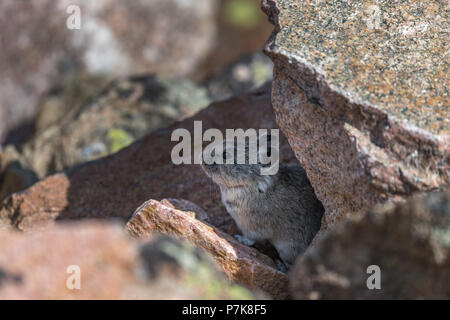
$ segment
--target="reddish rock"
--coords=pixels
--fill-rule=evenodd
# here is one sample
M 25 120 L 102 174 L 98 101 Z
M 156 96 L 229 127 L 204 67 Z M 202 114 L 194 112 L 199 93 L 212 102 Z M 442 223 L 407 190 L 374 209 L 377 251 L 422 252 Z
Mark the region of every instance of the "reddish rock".
M 333 227 L 311 248 L 303 256 L 299 258 L 290 273 L 290 290 L 293 298 L 300 299 L 450 299 L 450 190 L 439 193 L 431 193 L 425 196 L 413 198 L 406 203 L 395 206 L 391 204 L 374 210 L 363 216 L 354 218 Z M 369 290 L 367 283 L 375 284 L 374 280 L 368 278 L 375 274 L 373 270 L 368 270 L 368 266 L 379 266 L 380 288 Z
M 4 201 L 0 210 L 0 224 L 8 226 L 13 226 L 20 230 L 27 230 L 39 227 L 43 227 L 49 224 L 53 224 L 53 219 L 57 218 L 60 213 L 61 208 L 65 208 L 68 204 L 68 200 L 67 193 L 70 187 L 70 182 L 64 173 L 56 174 L 25 190 L 14 194 Z M 30 215 L 27 215 L 26 212 L 34 212 Z
M 74 168 L 65 172 L 48 177 L 22 192 L 13 195 L 5 200 L 0 208 L 0 220 L 23 230 L 30 229 L 33 224 L 49 222 L 55 219 L 61 220 L 89 218 L 104 218 L 119 217 L 127 220 L 138 206 L 150 198 L 158 200 L 165 198 L 183 198 L 198 204 L 208 212 L 211 224 L 230 234 L 237 233 L 234 224 L 221 203 L 218 189 L 205 175 L 199 165 L 174 165 L 171 161 L 170 152 L 175 143 L 170 141 L 172 131 L 177 128 L 186 128 L 192 133 L 194 120 L 202 120 L 204 129 L 215 128 L 223 130 L 227 128 L 276 128 L 270 100 L 270 87 L 266 87 L 247 95 L 216 103 L 192 117 L 167 128 L 156 131 L 115 154 Z M 286 161 L 296 161 L 286 139 L 281 136 L 281 157 Z
M 247 299 L 253 297 L 249 291 L 230 282 L 214 268 L 214 264 L 202 251 L 185 243 L 165 237 L 155 236 L 145 243 L 132 238 L 124 232 L 123 227 L 118 224 L 91 222 L 66 225 L 58 225 L 41 232 L 24 233 L 0 231 L 0 299 L 221 299 Z M 66 283 L 73 284 L 74 269 L 68 269 L 69 266 L 76 266 L 80 273 L 80 289 L 69 290 Z M 165 250 L 170 245 L 171 252 Z
M 260 289 L 267 293 L 273 298 L 280 299 L 287 297 L 287 276 L 277 270 L 273 260 L 254 249 L 240 243 L 231 236 L 220 230 L 198 220 L 193 213 L 186 212 L 174 209 L 173 205 L 153 200 L 149 200 L 139 207 L 127 224 L 127 229 L 132 235 L 142 238 L 146 238 L 157 232 L 183 238 L 195 245 L 206 250 L 215 261 L 231 280 L 245 285 L 254 289 Z
M 210 223 L 210 220 L 207 213 L 202 208 L 195 204 L 187 200 L 182 199 L 178 199 L 168 198 L 170 199 L 165 199 L 161 200 L 161 204 L 162 204 L 169 207 L 180 210 L 188 214 L 192 217 L 197 219 L 201 221 L 201 222 Z
M 70 227 L 51 228 L 41 232 L 37 232 L 30 234 L 23 234 L 16 232 L 0 232 L 0 271 L 5 275 L 0 283 L 0 299 L 33 299 L 37 298 L 52 299 L 72 299 L 119 298 L 126 285 L 131 285 L 137 282 L 133 280 L 132 267 L 138 253 L 137 249 L 122 231 L 119 225 L 112 226 L 97 224 L 86 226 L 77 224 Z M 69 290 L 66 286 L 66 280 L 71 275 L 65 272 L 70 265 L 77 265 L 81 268 L 82 290 Z
M 231 279 L 238 281 L 254 288 L 260 288 L 277 298 L 286 297 L 286 276 L 273 268 L 273 260 L 255 250 L 239 244 L 230 235 L 237 234 L 237 228 L 220 201 L 219 191 L 205 175 L 199 165 L 174 165 L 171 161 L 171 149 L 177 143 L 169 141 L 173 130 L 177 128 L 186 128 L 192 133 L 194 120 L 202 120 L 203 129 L 216 128 L 223 130 L 227 128 L 275 128 L 275 124 L 270 101 L 270 85 L 249 94 L 213 104 L 193 117 L 151 134 L 113 155 L 81 165 L 62 173 L 55 174 L 39 182 L 22 192 L 14 194 L 4 201 L 0 211 L 0 218 L 3 224 L 25 231 L 51 224 L 56 220 L 63 221 L 90 218 L 120 218 L 128 220 L 137 207 L 149 198 L 158 199 L 173 198 L 157 204 L 161 212 L 157 217 L 163 220 L 167 212 L 180 215 L 178 222 L 190 223 L 187 229 L 198 230 L 185 238 L 198 246 L 206 249 Z M 285 138 L 281 136 L 281 151 L 282 161 L 296 161 Z M 178 225 L 173 222 L 159 225 L 160 230 L 170 234 L 179 235 L 184 225 Z M 197 212 L 197 218 L 210 224 L 205 224 L 193 218 Z M 141 228 L 149 227 L 144 223 L 140 223 Z M 180 209 L 189 213 L 171 209 L 171 207 Z M 204 211 L 192 203 L 200 204 Z M 182 197 L 188 200 L 173 200 Z

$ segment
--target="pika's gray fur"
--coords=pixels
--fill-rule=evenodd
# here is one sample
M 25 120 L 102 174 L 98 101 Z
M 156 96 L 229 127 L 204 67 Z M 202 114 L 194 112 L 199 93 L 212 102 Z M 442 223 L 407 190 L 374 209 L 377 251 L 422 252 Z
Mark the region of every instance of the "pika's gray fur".
M 278 173 L 274 175 L 260 175 L 261 164 L 248 164 L 248 152 L 246 152 L 246 164 L 202 164 L 203 170 L 220 188 L 222 201 L 230 214 L 245 237 L 253 241 L 259 241 L 268 240 L 277 250 L 279 255 L 285 264 L 289 267 L 294 263 L 296 257 L 305 251 L 320 228 L 321 220 L 324 210 L 322 205 L 317 198 L 304 170 L 299 164 L 280 164 Z M 236 156 L 236 144 L 234 155 Z

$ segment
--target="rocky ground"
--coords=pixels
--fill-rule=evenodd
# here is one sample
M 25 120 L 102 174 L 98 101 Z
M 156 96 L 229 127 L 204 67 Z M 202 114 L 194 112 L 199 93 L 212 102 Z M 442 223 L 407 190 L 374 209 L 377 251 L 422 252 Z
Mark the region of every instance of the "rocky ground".
M 61 1 L 44 0 L 33 2 L 26 0 L 5 0 L 0 3 L 0 40 L 2 51 L 0 63 L 0 143 L 19 143 L 34 133 L 32 124 L 42 97 L 56 87 L 71 87 L 73 82 L 82 77 L 103 77 L 115 78 L 132 74 L 147 74 L 154 73 L 160 76 L 202 81 L 216 74 L 239 57 L 260 51 L 271 30 L 270 25 L 259 8 L 259 0 L 138 0 L 134 1 L 120 0 L 98 0 L 94 2 L 89 0 Z M 65 25 L 69 16 L 67 9 L 70 4 L 80 6 L 82 28 L 69 30 Z
M 181 74 L 176 79 L 162 72 L 132 76 L 96 75 L 84 72 L 62 82 L 40 97 L 32 135 L 19 144 L 4 145 L 0 152 L 0 298 L 111 299 L 245 299 L 260 298 L 283 299 L 450 299 L 450 199 L 449 186 L 450 140 L 445 65 L 437 58 L 446 45 L 432 34 L 444 28 L 445 21 L 433 13 L 444 11 L 440 3 L 402 1 L 403 15 L 387 1 L 380 1 L 377 6 L 361 1 L 320 3 L 319 9 L 310 1 L 264 0 L 261 5 L 275 29 L 264 50 L 274 63 L 274 81 L 261 85 L 271 78 L 272 62 L 260 53 L 247 56 L 197 83 L 183 75 L 189 73 L 183 66 L 189 65 L 195 74 L 196 61 L 181 65 L 171 64 L 166 67 Z M 203 130 L 210 128 L 281 128 L 281 162 L 301 162 L 326 211 L 321 230 L 311 246 L 298 260 L 287 275 L 276 268 L 277 253 L 269 246 L 246 246 L 234 239 L 239 231 L 221 202 L 218 189 L 204 174 L 198 165 L 173 165 L 170 155 L 175 143 L 170 138 L 175 129 L 184 128 L 193 133 L 193 120 L 202 120 Z M 101 5 L 89 7 L 91 18 L 109 26 L 119 37 L 124 32 L 118 19 L 108 1 Z M 123 3 L 123 10 L 139 17 L 144 1 L 135 7 Z M 140 60 L 141 46 L 129 50 L 137 66 L 147 60 Z M 71 275 L 81 269 L 81 290 L 69 290 L 76 282 Z M 20 9 L 20 4 L 6 1 L 4 7 L 12 12 Z M 151 43 L 161 43 L 155 55 L 162 54 L 166 45 L 149 35 Z M 202 44 L 189 58 L 200 61 Z M 208 5 L 204 12 L 192 11 L 194 15 L 209 16 Z M 412 46 L 414 54 L 402 51 L 405 46 Z M 379 281 L 370 275 L 380 273 Z
M 147 205 L 149 209 L 141 208 L 127 226 L 130 233 L 140 237 L 148 237 L 151 230 L 178 236 L 186 234 L 186 229 L 193 233 L 186 239 L 208 251 L 231 279 L 261 291 L 275 298 L 283 298 L 287 296 L 287 277 L 276 269 L 272 259 L 254 249 L 243 246 L 231 237 L 239 232 L 220 201 L 218 190 L 206 177 L 199 166 L 190 165 L 176 166 L 171 162 L 170 152 L 175 143 L 170 141 L 171 134 L 175 128 L 186 128 L 192 132 L 194 119 L 202 121 L 204 131 L 208 128 L 229 128 L 231 124 L 244 128 L 271 128 L 276 127 L 270 101 L 270 84 L 252 93 L 213 104 L 193 117 L 156 131 L 108 157 L 76 166 L 64 172 L 52 175 L 38 182 L 28 189 L 14 194 L 6 199 L 0 210 L 0 219 L 4 227 L 29 232 L 37 229 L 48 228 L 55 220 L 59 222 L 92 218 L 129 220 L 137 208 L 149 199 L 178 198 L 184 204 L 188 200 L 201 205 L 207 213 L 202 222 L 181 211 L 174 210 L 162 203 L 155 201 Z M 282 139 L 282 148 L 285 162 L 295 160 L 286 139 Z M 147 226 L 148 215 L 156 211 L 160 212 L 157 222 Z M 166 216 L 173 213 L 172 219 Z M 239 122 L 235 115 L 239 115 Z
M 139 241 L 126 234 L 121 225 L 112 223 L 85 222 L 69 225 L 63 225 L 40 232 L 23 235 L 15 232 L 2 232 L 0 236 L 1 240 L 0 275 L 0 299 L 246 299 L 253 298 L 254 294 L 244 288 L 229 282 L 220 272 L 206 254 L 189 244 L 166 237 L 154 236 L 146 241 Z M 72 285 L 76 285 L 76 280 L 71 281 L 70 276 L 74 271 L 70 268 L 75 263 L 81 272 L 81 286 L 79 290 L 68 290 Z M 257 297 L 264 298 L 261 292 Z

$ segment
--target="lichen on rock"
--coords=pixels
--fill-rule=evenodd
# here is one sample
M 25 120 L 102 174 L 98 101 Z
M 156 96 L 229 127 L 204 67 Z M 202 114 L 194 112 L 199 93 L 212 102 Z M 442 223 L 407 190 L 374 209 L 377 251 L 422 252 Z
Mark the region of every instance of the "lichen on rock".
M 191 116 L 209 104 L 209 100 L 206 89 L 199 87 L 189 80 L 173 79 L 151 75 L 126 77 L 111 81 L 85 76 L 74 81 L 71 86 L 62 89 L 43 98 L 37 123 L 39 128 L 34 137 L 22 146 L 21 154 L 30 169 L 36 172 L 40 178 L 85 162 L 97 159 L 119 151 L 136 140 L 153 131 L 171 124 L 175 121 Z M 74 90 L 83 82 L 89 82 L 94 84 L 95 89 L 89 88 Z M 48 116 L 54 116 L 55 107 L 62 114 L 55 120 L 50 120 Z M 69 99 L 77 92 L 78 100 Z M 47 127 L 41 124 L 48 123 Z
M 264 0 L 262 6 L 276 28 L 264 51 L 275 61 L 272 100 L 279 125 L 287 137 L 297 157 L 306 170 L 317 195 L 326 209 L 324 227 L 329 226 L 346 216 L 369 210 L 372 206 L 390 200 L 399 201 L 414 193 L 444 188 L 450 181 L 450 125 L 447 84 L 448 66 L 441 57 L 446 49 L 446 40 L 434 35 L 444 31 L 449 22 L 438 12 L 445 12 L 444 2 L 412 1 L 405 0 L 394 3 L 390 1 L 378 1 L 376 5 L 371 1 L 316 1 Z

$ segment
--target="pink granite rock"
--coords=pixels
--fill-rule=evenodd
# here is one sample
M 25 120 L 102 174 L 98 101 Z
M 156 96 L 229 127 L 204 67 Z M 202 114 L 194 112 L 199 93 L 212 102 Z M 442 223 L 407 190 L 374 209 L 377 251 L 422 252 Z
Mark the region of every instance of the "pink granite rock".
M 298 159 L 305 169 L 318 197 L 326 209 L 324 228 L 347 216 L 367 211 L 374 205 L 390 200 L 401 200 L 414 193 L 442 188 L 450 183 L 450 125 L 446 66 L 441 58 L 447 49 L 445 38 L 434 36 L 445 29 L 446 19 L 438 12 L 444 12 L 444 2 L 412 1 L 404 0 L 398 2 L 382 1 L 375 5 L 372 1 L 329 1 L 325 2 L 281 0 L 263 0 L 263 8 L 275 26 L 273 35 L 266 45 L 265 52 L 275 61 L 272 100 L 278 124 L 287 137 Z
M 133 215 L 127 224 L 127 230 L 134 236 L 141 238 L 147 238 L 156 232 L 182 238 L 205 250 L 232 281 L 243 284 L 251 288 L 262 290 L 275 299 L 282 299 L 287 297 L 287 275 L 277 270 L 273 260 L 253 248 L 241 244 L 231 236 L 216 228 L 197 219 L 194 214 L 173 208 L 173 205 L 165 201 L 160 202 L 153 200 L 149 200 L 140 206 Z M 171 201 L 180 206 L 179 201 Z M 190 207 L 196 209 L 193 203 Z M 186 200 L 183 205 L 186 206 Z

